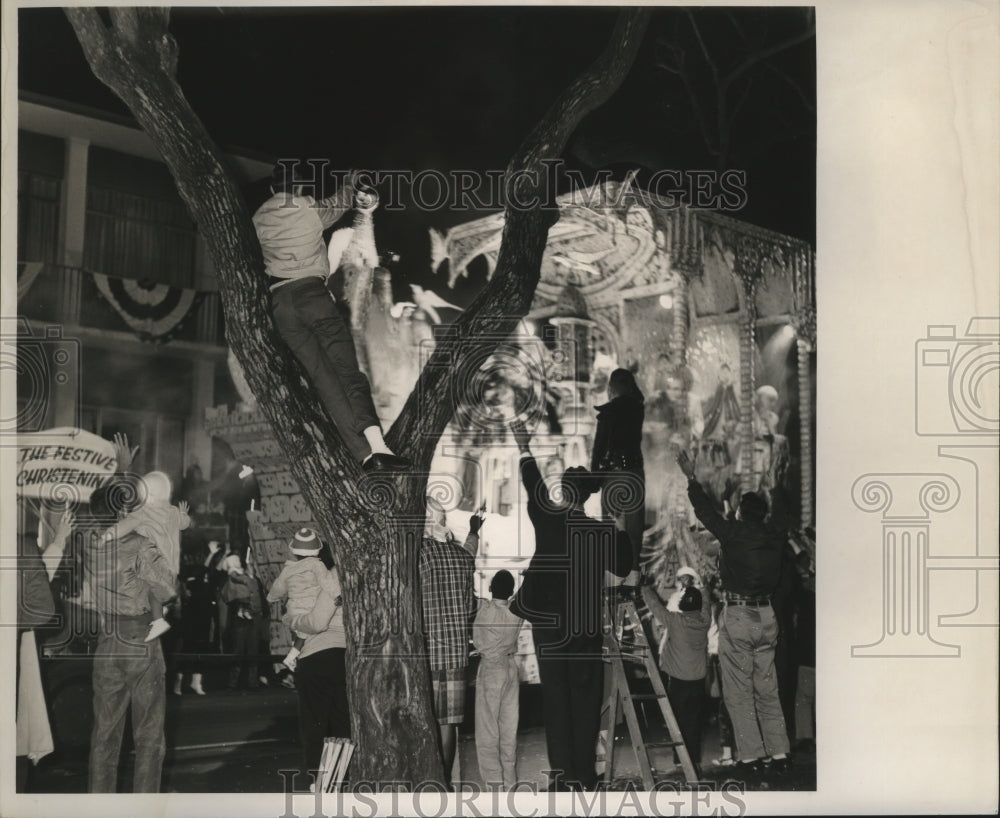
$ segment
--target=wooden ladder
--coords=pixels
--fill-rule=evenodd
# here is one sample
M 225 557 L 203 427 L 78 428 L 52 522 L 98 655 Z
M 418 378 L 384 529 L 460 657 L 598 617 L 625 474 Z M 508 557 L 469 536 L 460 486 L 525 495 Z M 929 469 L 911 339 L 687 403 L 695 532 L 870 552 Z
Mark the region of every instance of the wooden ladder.
M 677 753 L 686 783 L 695 783 L 698 778 L 667 696 L 659 670 L 656 665 L 637 610 L 634 593 L 620 588 L 608 589 L 605 613 L 605 660 L 610 662 L 612 678 L 611 692 L 607 701 L 603 727 L 606 735 L 604 782 L 611 783 L 614 772 L 615 728 L 623 711 L 645 790 L 651 790 L 655 784 L 653 768 L 649 759 L 649 748 L 670 747 Z M 660 742 L 647 742 L 642 734 L 635 707 L 635 701 L 654 700 L 658 703 L 671 740 Z M 639 694 L 631 692 L 624 662 L 644 666 L 653 688 L 653 694 Z M 631 629 L 635 640 L 631 646 L 622 646 L 617 634 L 620 628 Z

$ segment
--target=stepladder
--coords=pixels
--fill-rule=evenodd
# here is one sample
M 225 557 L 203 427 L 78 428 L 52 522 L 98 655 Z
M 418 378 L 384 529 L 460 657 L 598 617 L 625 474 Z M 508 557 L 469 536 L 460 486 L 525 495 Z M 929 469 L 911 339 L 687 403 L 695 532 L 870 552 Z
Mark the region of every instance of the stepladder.
M 652 790 L 656 782 L 656 770 L 651 762 L 650 751 L 663 746 L 677 755 L 685 782 L 692 784 L 699 778 L 682 737 L 681 732 L 639 615 L 635 590 L 618 587 L 606 591 L 604 642 L 604 657 L 609 666 L 606 670 L 610 675 L 610 690 L 602 717 L 602 729 L 606 738 L 603 779 L 607 785 L 615 778 L 615 732 L 623 714 L 627 731 L 645 790 Z M 649 741 L 643 731 L 636 708 L 636 702 L 655 701 L 659 707 L 668 736 L 667 740 Z M 634 692 L 626 664 L 644 669 L 652 688 L 652 692 Z

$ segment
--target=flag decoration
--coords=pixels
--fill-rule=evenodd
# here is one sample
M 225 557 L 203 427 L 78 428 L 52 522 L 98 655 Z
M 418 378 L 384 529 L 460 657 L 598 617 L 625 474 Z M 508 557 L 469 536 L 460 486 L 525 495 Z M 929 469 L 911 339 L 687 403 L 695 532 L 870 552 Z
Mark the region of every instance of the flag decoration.
M 93 278 L 101 295 L 111 305 L 132 331 L 144 340 L 161 343 L 170 339 L 178 330 L 200 300 L 202 294 L 195 290 L 174 287 L 145 281 L 117 278 L 93 272 Z

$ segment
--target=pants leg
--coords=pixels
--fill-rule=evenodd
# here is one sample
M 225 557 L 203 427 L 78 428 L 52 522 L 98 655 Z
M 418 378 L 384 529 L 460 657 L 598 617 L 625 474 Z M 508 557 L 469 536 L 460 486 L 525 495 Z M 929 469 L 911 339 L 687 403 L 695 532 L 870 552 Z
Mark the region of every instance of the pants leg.
M 569 661 L 555 654 L 547 656 L 538 655 L 538 663 L 544 708 L 543 717 L 546 734 L 546 740 L 549 768 L 565 782 L 573 772 L 573 762 L 571 748 L 573 736 L 573 722 L 576 717 L 570 700 Z
M 775 646 L 778 638 L 778 624 L 771 608 L 762 608 L 759 612 L 761 627 L 761 640 L 755 647 L 753 658 L 753 683 L 754 709 L 762 738 L 766 754 L 771 756 L 787 753 L 789 749 L 789 740 L 779 693 L 778 676 L 774 661 Z
M 333 648 L 329 663 L 331 676 L 329 682 L 329 686 L 331 694 L 331 707 L 328 722 L 328 735 L 338 737 L 351 738 L 352 732 L 347 692 L 346 649 L 340 648 Z
M 117 776 L 120 751 L 126 716 L 129 706 L 129 691 L 121 658 L 110 653 L 109 642 L 114 639 L 113 633 L 110 640 L 104 637 L 98 641 L 97 652 L 93 664 L 92 684 L 93 692 L 93 721 L 88 768 L 88 793 L 115 793 L 117 788 Z
M 519 706 L 520 682 L 515 657 L 508 657 L 505 682 L 501 694 L 499 716 L 499 747 L 504 789 L 509 790 L 517 784 L 516 764 L 517 742 L 517 732 L 519 720 Z
M 815 739 L 815 667 L 799 666 L 795 706 L 795 727 L 796 739 Z
M 370 383 L 360 370 L 350 329 L 336 309 L 321 281 L 297 282 L 279 289 L 273 296 L 274 317 L 279 332 L 310 376 L 327 410 L 352 454 L 358 460 L 365 459 L 371 450 L 361 431 L 371 425 L 380 425 L 371 395 Z
M 757 609 L 752 609 L 752 613 L 742 606 L 726 606 L 719 620 L 719 651 L 722 680 L 723 697 L 733 726 L 736 749 L 741 760 L 750 761 L 765 756 L 764 742 L 757 720 L 753 687 L 755 646 L 760 642 L 762 629 Z
M 246 656 L 249 651 L 250 635 L 251 628 L 246 621 L 234 617 L 231 624 L 233 643 L 232 647 L 235 659 L 230 672 L 229 683 L 231 687 L 237 686 L 240 682 L 246 666 Z
M 129 680 L 132 691 L 132 722 L 135 751 L 135 762 L 133 778 L 133 793 L 159 793 L 163 759 L 165 754 L 165 736 L 164 731 L 166 690 L 165 685 L 165 663 L 161 646 L 155 641 L 150 643 L 147 657 L 130 659 Z
M 723 697 L 719 702 L 719 709 L 718 713 L 719 721 L 720 745 L 723 747 L 734 748 L 734 732 L 731 720 Z
M 683 680 L 670 677 L 667 683 L 668 699 L 680 729 L 685 746 L 692 761 L 696 764 L 701 764 L 703 702 L 705 697 L 705 680 Z
M 570 684 L 570 696 L 573 719 L 571 726 L 571 752 L 572 762 L 570 782 L 591 790 L 597 783 L 596 762 L 596 748 L 599 731 L 603 689 L 604 664 L 600 655 L 592 656 L 576 656 L 566 660 Z
M 345 650 L 336 648 L 321 651 L 300 659 L 297 665 L 295 679 L 299 705 L 299 725 L 303 754 L 304 772 L 317 769 L 322 757 L 324 739 L 331 736 L 350 737 L 351 733 L 346 694 Z
M 480 773 L 486 789 L 505 783 L 500 758 L 500 714 L 504 684 L 506 680 L 506 665 L 497 661 L 482 660 L 477 673 L 475 705 L 475 739 Z

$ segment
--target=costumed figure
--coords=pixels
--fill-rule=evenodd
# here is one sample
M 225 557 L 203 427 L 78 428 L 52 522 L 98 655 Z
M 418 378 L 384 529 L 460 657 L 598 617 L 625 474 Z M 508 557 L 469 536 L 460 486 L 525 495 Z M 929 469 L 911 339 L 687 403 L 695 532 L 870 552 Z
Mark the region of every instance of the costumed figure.
M 638 583 L 642 538 L 645 525 L 645 475 L 642 451 L 642 430 L 644 418 L 644 397 L 631 371 L 619 367 L 609 375 L 607 391 L 609 402 L 597 407 L 598 416 L 590 470 L 601 475 L 603 480 L 601 496 L 602 507 L 607 517 L 612 518 L 620 513 L 624 515 L 626 528 L 633 550 L 633 569 L 624 584 Z

